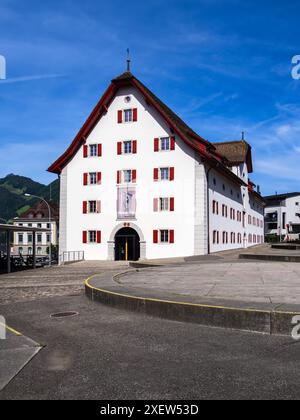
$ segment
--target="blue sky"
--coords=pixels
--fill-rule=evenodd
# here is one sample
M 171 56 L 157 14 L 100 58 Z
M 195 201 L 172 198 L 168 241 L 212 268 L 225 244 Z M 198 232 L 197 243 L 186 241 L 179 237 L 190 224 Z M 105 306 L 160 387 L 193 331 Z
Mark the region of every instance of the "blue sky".
M 264 194 L 300 190 L 300 82 L 291 78 L 291 58 L 300 52 L 300 26 L 299 22 L 300 4 L 296 1 L 183 0 L 109 1 L 70 1 L 0 0 L 0 53 L 7 59 L 7 81 L 0 81 L 0 177 L 12 173 L 28 176 L 46 184 L 56 178 L 46 172 L 47 167 L 59 156 L 74 137 L 112 78 L 124 71 L 126 50 L 130 46 L 133 58 L 133 73 L 149 87 L 203 137 L 211 141 L 240 139 L 242 130 L 253 147 L 255 173 L 251 178 L 260 185 Z

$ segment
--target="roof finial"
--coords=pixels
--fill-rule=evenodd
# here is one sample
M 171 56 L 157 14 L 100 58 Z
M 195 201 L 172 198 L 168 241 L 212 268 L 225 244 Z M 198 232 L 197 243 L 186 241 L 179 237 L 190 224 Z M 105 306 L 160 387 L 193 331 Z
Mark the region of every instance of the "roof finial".
M 242 139 L 244 142 L 245 138 L 245 133 L 246 132 L 242 131 Z
M 127 72 L 130 72 L 131 70 L 131 64 L 130 51 L 128 47 L 127 52 Z

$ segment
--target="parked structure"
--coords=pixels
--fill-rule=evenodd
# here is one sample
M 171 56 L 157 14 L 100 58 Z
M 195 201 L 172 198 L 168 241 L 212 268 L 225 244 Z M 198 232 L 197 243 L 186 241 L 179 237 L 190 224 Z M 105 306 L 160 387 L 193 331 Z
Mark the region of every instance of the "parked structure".
M 61 180 L 60 211 L 60 251 L 84 250 L 86 260 L 129 260 L 200 255 L 225 250 L 252 246 L 263 242 L 264 228 L 263 217 L 264 201 L 248 178 L 252 168 L 251 146 L 243 140 L 224 143 L 210 143 L 197 134 L 135 77 L 129 71 L 113 81 L 68 149 L 48 170 L 59 175 Z
M 13 224 L 15 226 L 30 228 L 48 229 L 46 231 L 37 233 L 36 238 L 36 252 L 37 256 L 46 256 L 50 253 L 48 251 L 49 249 L 50 243 L 54 246 L 58 246 L 59 208 L 57 204 L 52 202 L 49 203 L 50 209 L 50 221 L 49 218 L 49 210 L 45 202 L 40 201 L 21 215 L 21 216 L 14 219 Z M 33 255 L 33 236 L 31 231 L 19 231 L 15 231 L 13 237 L 13 250 L 12 255 Z
M 267 236 L 276 236 L 279 241 L 279 239 L 292 240 L 299 239 L 300 233 L 300 192 L 291 193 L 268 196 L 264 198 L 266 202 L 265 217 L 265 232 Z

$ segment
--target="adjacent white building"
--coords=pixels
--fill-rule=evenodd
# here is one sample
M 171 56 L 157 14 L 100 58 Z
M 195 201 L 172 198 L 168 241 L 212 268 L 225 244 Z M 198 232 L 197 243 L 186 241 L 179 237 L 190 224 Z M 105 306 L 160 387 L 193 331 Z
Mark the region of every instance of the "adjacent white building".
M 101 99 L 68 149 L 48 170 L 59 175 L 61 187 L 60 202 L 60 252 L 83 250 L 87 260 L 129 260 L 201 255 L 219 251 L 252 246 L 263 242 L 264 228 L 264 201 L 248 178 L 252 168 L 251 147 L 244 141 L 213 144 L 202 138 L 189 127 L 133 75 L 128 72 L 113 80 Z
M 49 203 L 51 212 L 51 216 L 49 221 L 49 212 L 48 208 L 44 202 L 40 201 L 18 217 L 14 219 L 13 223 L 15 226 L 45 229 L 51 229 L 51 232 L 36 232 L 36 256 L 47 256 L 49 253 L 49 247 L 51 243 L 54 247 L 58 245 L 58 234 L 59 212 L 59 207 L 54 203 Z M 13 246 L 12 255 L 20 255 L 29 256 L 33 255 L 33 233 L 20 231 L 21 232 L 14 232 L 13 241 Z
M 300 233 L 300 192 L 293 192 L 295 193 L 280 194 L 264 197 L 266 202 L 265 217 L 265 231 L 266 235 L 276 236 L 283 239 L 299 239 Z

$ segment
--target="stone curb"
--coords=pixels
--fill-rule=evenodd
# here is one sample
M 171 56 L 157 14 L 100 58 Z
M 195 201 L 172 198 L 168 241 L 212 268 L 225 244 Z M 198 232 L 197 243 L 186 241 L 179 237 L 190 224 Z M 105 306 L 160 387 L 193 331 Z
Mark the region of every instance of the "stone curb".
M 237 302 L 237 306 L 241 305 L 243 307 L 220 306 L 215 298 L 216 305 L 183 302 L 139 296 L 134 290 L 129 293 L 123 293 L 118 291 L 108 290 L 113 288 L 104 284 L 104 289 L 91 284 L 97 275 L 88 278 L 85 282 L 85 293 L 88 298 L 93 301 L 123 309 L 165 319 L 198 324 L 206 326 L 240 330 L 275 335 L 291 336 L 293 327 L 292 321 L 294 316 L 300 315 L 300 312 L 288 311 L 253 309 L 251 303 L 245 308 L 245 302 Z M 118 273 L 115 277 L 119 277 L 127 273 Z M 110 283 L 114 279 L 110 276 Z M 103 276 L 101 280 L 105 283 Z
M 287 262 L 300 263 L 300 254 L 299 256 L 295 255 L 296 256 L 289 255 L 291 256 L 285 255 L 278 255 L 258 254 L 240 254 L 238 259 L 258 260 L 262 261 L 281 262 Z

